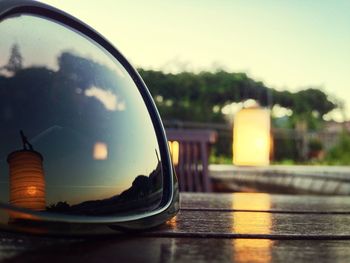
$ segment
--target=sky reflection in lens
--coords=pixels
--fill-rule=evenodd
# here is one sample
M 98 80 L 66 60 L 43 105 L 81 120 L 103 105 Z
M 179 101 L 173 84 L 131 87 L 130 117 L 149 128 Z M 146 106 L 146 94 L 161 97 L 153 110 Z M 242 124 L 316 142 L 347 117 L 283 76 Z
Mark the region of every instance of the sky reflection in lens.
M 6 157 L 12 152 L 23 149 L 19 132 L 22 129 L 35 151 L 43 156 L 43 170 L 46 192 L 46 205 L 53 211 L 77 214 L 109 214 L 115 211 L 129 211 L 137 209 L 136 200 L 147 201 L 148 207 L 155 206 L 161 200 L 162 178 L 158 144 L 151 119 L 140 94 L 131 78 L 120 64 L 98 45 L 73 31 L 53 22 L 41 18 L 25 15 L 0 22 L 0 33 L 2 37 L 0 48 L 0 132 L 0 201 L 8 203 L 9 196 L 9 164 Z M 134 202 L 132 206 L 124 205 L 131 200 Z M 36 197 L 27 191 L 27 196 Z M 37 186 L 28 185 L 32 190 Z M 102 209 L 93 211 L 96 206 Z

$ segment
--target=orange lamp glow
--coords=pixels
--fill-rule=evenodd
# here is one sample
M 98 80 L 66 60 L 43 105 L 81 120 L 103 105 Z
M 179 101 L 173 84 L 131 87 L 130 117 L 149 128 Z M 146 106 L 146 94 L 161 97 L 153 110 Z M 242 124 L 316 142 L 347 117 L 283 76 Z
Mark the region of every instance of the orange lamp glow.
M 26 150 L 12 152 L 7 159 L 9 165 L 10 183 L 10 204 L 15 206 L 29 209 L 37 211 L 44 210 L 46 206 L 45 195 L 45 181 L 42 163 L 43 157 L 36 151 Z
M 270 146 L 270 115 L 269 110 L 256 107 L 252 108 L 246 108 L 239 111 L 235 116 L 233 134 L 233 162 L 235 165 L 260 166 L 269 164 Z

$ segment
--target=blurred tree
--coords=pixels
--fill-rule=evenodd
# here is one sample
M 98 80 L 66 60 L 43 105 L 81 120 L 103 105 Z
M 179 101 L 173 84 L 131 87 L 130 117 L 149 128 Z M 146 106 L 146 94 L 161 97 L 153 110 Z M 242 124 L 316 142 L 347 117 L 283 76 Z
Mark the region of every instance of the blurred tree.
M 344 130 L 343 131 L 338 138 L 338 142 L 327 152 L 325 159 L 328 164 L 333 165 L 350 165 L 350 136 L 348 132 Z
M 224 118 L 221 112 L 223 107 L 233 102 L 238 102 L 249 99 L 253 99 L 259 102 L 263 106 L 272 106 L 276 104 L 289 109 L 293 110 L 292 127 L 300 119 L 307 122 L 309 127 L 313 127 L 317 126 L 314 122 L 321 119 L 325 114 L 336 108 L 336 104 L 329 100 L 326 94 L 319 89 L 313 88 L 299 91 L 294 93 L 287 91 L 279 91 L 266 87 L 262 82 L 258 82 L 250 78 L 244 73 L 231 73 L 224 71 L 194 73 L 188 72 L 184 72 L 176 74 L 169 74 L 158 71 L 138 69 L 141 75 L 146 83 L 152 94 L 163 118 L 168 120 L 175 119 L 187 121 L 220 122 L 224 122 Z
M 308 129 L 315 130 L 319 128 L 323 116 L 332 110 L 336 108 L 336 104 L 330 101 L 325 93 L 318 89 L 312 88 L 308 88 L 310 89 L 302 90 L 293 94 L 294 97 L 292 106 L 293 114 L 292 118 L 292 122 L 294 126 L 301 122 L 305 122 Z
M 163 120 L 174 120 L 198 122 L 204 122 L 225 123 L 226 121 L 222 110 L 225 106 L 235 102 L 240 102 L 250 99 L 257 100 L 261 106 L 270 106 L 277 105 L 292 110 L 292 117 L 284 116 L 285 128 L 305 127 L 304 134 L 307 129 L 316 129 L 321 126 L 322 118 L 325 114 L 336 108 L 336 104 L 329 100 L 328 96 L 321 89 L 311 88 L 296 92 L 284 91 L 279 91 L 265 86 L 262 82 L 256 81 L 250 78 L 244 73 L 230 73 L 225 71 L 193 73 L 191 72 L 184 72 L 176 74 L 170 74 L 159 71 L 139 69 L 139 72 L 147 85 L 155 101 Z M 306 155 L 308 142 L 305 138 L 296 142 L 292 137 L 278 140 L 278 145 L 283 145 L 281 153 L 276 151 L 275 157 L 278 159 L 294 159 L 304 160 Z M 232 142 L 232 134 L 228 136 L 220 133 L 218 142 L 214 147 L 217 155 L 232 156 L 231 147 L 227 147 Z M 305 154 L 297 155 L 302 152 Z

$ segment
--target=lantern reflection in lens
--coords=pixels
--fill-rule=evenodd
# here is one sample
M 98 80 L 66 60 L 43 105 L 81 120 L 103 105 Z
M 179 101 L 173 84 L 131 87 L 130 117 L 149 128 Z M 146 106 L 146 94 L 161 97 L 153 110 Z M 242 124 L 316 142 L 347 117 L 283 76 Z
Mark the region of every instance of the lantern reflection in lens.
M 27 193 L 31 196 L 33 196 L 37 194 L 37 187 L 35 186 L 28 186 L 27 189 Z
M 24 63 L 11 72 L 5 69 L 0 69 L 1 102 L 0 107 L 1 139 L 0 156 L 6 162 L 0 163 L 0 175 L 7 177 L 0 181 L 4 188 L 0 192 L 0 202 L 9 203 L 14 206 L 39 211 L 46 211 L 63 214 L 104 216 L 117 214 L 132 215 L 155 209 L 160 204 L 163 194 L 162 164 L 157 136 L 147 108 L 139 89 L 128 72 L 118 60 L 97 43 L 67 27 L 43 18 L 29 15 L 6 19 L 0 23 L 0 34 L 2 38 L 0 49 L 1 59 L 13 56 L 13 49 L 23 58 Z M 18 130 L 24 129 L 36 151 L 27 150 L 13 151 L 19 149 Z M 33 27 L 41 29 L 31 33 Z M 6 66 L 6 59 L 1 64 Z M 7 166 L 6 159 L 7 155 L 9 162 Z
M 45 181 L 42 163 L 43 158 L 39 153 L 31 150 L 22 150 L 11 153 L 8 157 L 8 159 L 10 178 L 10 203 L 12 205 L 37 211 L 45 210 L 46 205 L 45 196 Z

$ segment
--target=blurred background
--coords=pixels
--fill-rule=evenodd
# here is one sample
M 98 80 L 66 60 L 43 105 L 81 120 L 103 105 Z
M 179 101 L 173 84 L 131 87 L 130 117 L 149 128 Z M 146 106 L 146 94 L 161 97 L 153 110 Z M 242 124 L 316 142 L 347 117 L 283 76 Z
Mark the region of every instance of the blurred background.
M 97 3 L 89 1 L 47 0 L 41 1 L 57 7 L 84 21 L 111 41 L 131 62 L 137 69 L 150 90 L 165 125 L 182 191 L 236 191 L 281 192 L 317 194 L 350 194 L 350 95 L 350 72 L 348 63 L 350 59 L 350 33 L 349 1 L 216 1 L 122 1 L 102 0 Z

